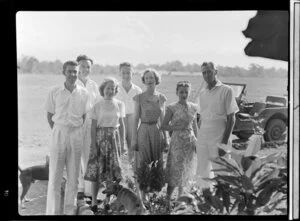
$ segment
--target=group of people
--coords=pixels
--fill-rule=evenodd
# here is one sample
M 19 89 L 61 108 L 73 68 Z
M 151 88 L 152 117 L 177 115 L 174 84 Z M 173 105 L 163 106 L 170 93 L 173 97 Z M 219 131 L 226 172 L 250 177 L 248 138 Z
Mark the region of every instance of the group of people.
M 94 61 L 85 55 L 79 55 L 75 61 L 66 61 L 63 66 L 64 83 L 52 88 L 48 95 L 46 102 L 47 119 L 52 131 L 52 143 L 50 149 L 50 160 L 46 215 L 60 215 L 60 185 L 64 170 L 66 166 L 67 178 L 64 206 L 64 215 L 75 215 L 77 199 L 84 199 L 86 192 L 90 191 L 92 198 L 91 208 L 95 212 L 97 208 L 97 198 L 98 192 L 103 183 L 120 182 L 123 177 L 120 158 L 127 150 L 128 162 L 135 173 L 144 165 L 154 161 L 163 162 L 163 151 L 168 149 L 166 168 L 164 168 L 167 186 L 167 197 L 169 201 L 175 188 L 178 187 L 178 195 L 180 196 L 188 182 L 194 180 L 200 188 L 209 187 L 210 183 L 202 179 L 210 176 L 211 166 L 215 169 L 219 165 L 211 164 L 210 159 L 218 157 L 218 147 L 225 148 L 230 147 L 230 137 L 235 121 L 235 114 L 238 109 L 232 89 L 218 80 L 216 68 L 212 62 L 204 62 L 201 67 L 206 86 L 201 90 L 195 103 L 188 101 L 191 90 L 191 84 L 188 80 L 178 82 L 175 89 L 179 101 L 166 105 L 167 97 L 156 89 L 161 82 L 161 75 L 154 69 L 147 69 L 143 72 L 141 80 L 146 87 L 144 91 L 132 82 L 133 69 L 131 64 L 127 62 L 121 63 L 119 67 L 122 83 L 119 85 L 115 78 L 109 77 L 105 78 L 99 87 L 89 76 Z M 136 179 L 137 194 L 142 204 L 145 199 L 145 194 L 139 187 Z M 201 115 L 197 122 L 197 113 Z M 162 163 L 158 166 L 163 167 Z

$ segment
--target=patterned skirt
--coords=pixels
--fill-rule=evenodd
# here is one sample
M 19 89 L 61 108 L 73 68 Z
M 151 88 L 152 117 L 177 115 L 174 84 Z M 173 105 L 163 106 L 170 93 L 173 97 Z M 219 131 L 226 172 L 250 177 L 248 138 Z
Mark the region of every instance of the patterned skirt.
M 121 146 L 120 141 L 119 131 L 117 128 L 107 127 L 98 127 L 96 133 L 96 147 L 94 148 L 91 147 L 90 152 L 87 168 L 85 174 L 84 179 L 89 181 L 103 183 L 101 182 L 114 181 L 121 180 L 122 179 L 120 163 L 120 155 L 119 151 Z
M 171 138 L 170 147 L 167 159 L 166 172 L 166 177 L 167 183 L 171 186 L 187 186 L 189 181 L 193 181 L 196 171 L 196 164 L 197 160 L 196 153 L 196 138 L 192 132 L 184 131 L 174 131 Z

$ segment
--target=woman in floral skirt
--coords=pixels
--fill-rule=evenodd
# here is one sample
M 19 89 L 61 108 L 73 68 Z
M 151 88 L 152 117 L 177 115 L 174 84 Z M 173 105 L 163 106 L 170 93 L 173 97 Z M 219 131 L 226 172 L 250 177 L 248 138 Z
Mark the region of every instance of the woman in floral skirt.
M 191 87 L 190 81 L 181 81 L 177 83 L 176 93 L 179 98 L 179 101 L 169 104 L 166 109 L 166 114 L 161 129 L 163 130 L 172 131 L 169 153 L 168 154 L 166 169 L 166 182 L 168 183 L 167 192 L 167 198 L 170 203 L 170 198 L 176 186 L 178 188 L 178 197 L 182 194 L 184 185 L 185 187 L 189 181 L 193 180 L 193 176 L 195 175 L 196 165 L 196 146 L 197 124 L 196 120 L 197 106 L 192 103 L 187 101 Z
M 125 117 L 125 110 L 124 103 L 114 98 L 114 97 L 118 91 L 118 85 L 116 80 L 112 78 L 106 78 L 100 86 L 99 89 L 101 95 L 105 99 L 102 99 L 93 107 L 91 116 L 92 122 L 91 134 L 92 140 L 90 153 L 87 167 L 85 174 L 84 179 L 92 182 L 92 209 L 95 213 L 97 209 L 97 196 L 100 184 L 104 182 L 120 182 L 122 178 L 120 163 L 120 155 L 121 145 L 124 145 L 124 134 L 125 134 L 123 117 Z

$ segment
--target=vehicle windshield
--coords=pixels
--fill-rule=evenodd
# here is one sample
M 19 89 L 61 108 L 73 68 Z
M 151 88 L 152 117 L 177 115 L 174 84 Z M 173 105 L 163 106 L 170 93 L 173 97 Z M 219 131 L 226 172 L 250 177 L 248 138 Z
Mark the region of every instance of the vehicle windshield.
M 229 85 L 233 90 L 234 95 L 235 97 L 239 97 L 243 90 L 244 86 L 242 85 Z

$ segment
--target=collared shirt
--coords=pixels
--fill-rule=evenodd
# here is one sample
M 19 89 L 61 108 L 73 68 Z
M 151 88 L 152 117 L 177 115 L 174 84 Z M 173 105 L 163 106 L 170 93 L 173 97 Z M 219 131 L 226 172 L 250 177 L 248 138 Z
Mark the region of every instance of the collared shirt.
M 133 98 L 136 95 L 142 93 L 142 89 L 138 86 L 134 84 L 132 84 L 132 86 L 128 92 L 128 94 L 122 85 L 120 85 L 119 90 L 120 91 L 116 94 L 116 98 L 124 102 L 125 106 L 125 112 L 126 114 L 130 114 L 134 113 L 134 108 L 135 106 Z
M 86 112 L 89 97 L 88 90 L 78 85 L 77 84 L 72 93 L 66 89 L 64 85 L 60 85 L 53 87 L 49 93 L 47 98 L 45 107 L 47 112 L 54 114 L 52 118 L 55 124 L 60 125 L 71 127 L 80 127 L 83 123 L 83 116 Z
M 91 119 L 97 120 L 97 126 L 100 127 L 118 127 L 120 126 L 119 121 L 119 119 L 125 117 L 125 109 L 124 104 L 123 102 L 119 100 L 114 98 L 115 99 L 109 100 L 102 99 L 97 103 L 95 104 L 91 111 Z
M 208 87 L 203 88 L 200 92 L 199 95 L 199 111 L 201 119 L 201 121 L 210 121 L 222 119 L 226 121 L 227 119 L 227 115 L 237 112 L 239 110 L 231 87 L 222 83 L 219 79 L 216 84 L 212 89 L 208 89 Z
M 99 90 L 99 88 L 98 84 L 94 81 L 92 80 L 88 77 L 85 86 L 84 84 L 79 78 L 77 79 L 76 84 L 81 85 L 79 86 L 85 87 L 88 91 L 89 95 L 89 99 L 87 107 L 87 112 L 89 115 L 92 108 L 101 98 Z

